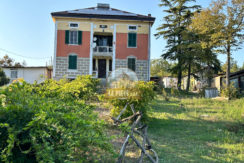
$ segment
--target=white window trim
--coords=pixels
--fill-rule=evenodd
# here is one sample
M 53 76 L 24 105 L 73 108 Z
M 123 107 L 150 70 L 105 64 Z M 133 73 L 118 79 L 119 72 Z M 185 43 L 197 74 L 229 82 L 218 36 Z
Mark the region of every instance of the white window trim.
M 69 28 L 74 29 L 75 29 L 79 28 L 80 24 L 79 22 L 69 22 Z M 70 25 L 72 24 L 77 24 L 79 26 L 75 27 L 71 27 Z
M 128 32 L 127 35 L 127 48 L 137 48 L 138 42 L 138 33 L 136 32 Z M 136 46 L 134 47 L 129 47 L 129 33 L 136 33 Z
M 14 69 L 10 70 L 10 78 L 13 79 L 17 79 L 18 77 L 18 70 L 17 69 Z M 13 78 L 12 76 L 12 72 L 13 72 L 16 71 L 16 78 Z
M 78 30 L 69 30 L 69 41 L 69 45 L 74 45 L 78 46 L 79 44 L 78 45 L 79 39 L 79 34 Z M 70 32 L 72 31 L 76 31 L 77 33 L 77 44 L 72 44 L 70 43 L 71 41 L 70 42 L 71 37 L 71 33 Z
M 128 31 L 136 31 L 138 30 L 138 25 L 128 25 Z M 135 29 L 130 29 L 130 26 L 135 26 L 137 28 L 134 30 Z
M 67 68 L 68 72 L 78 72 L 78 55 L 74 53 L 70 53 L 68 56 L 68 67 Z M 77 58 L 76 69 L 69 69 L 69 56 L 77 56 Z

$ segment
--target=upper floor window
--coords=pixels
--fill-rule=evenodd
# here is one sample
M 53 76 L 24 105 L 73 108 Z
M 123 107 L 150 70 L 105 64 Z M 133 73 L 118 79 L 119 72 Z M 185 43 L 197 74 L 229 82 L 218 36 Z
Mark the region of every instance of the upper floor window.
M 128 58 L 127 63 L 128 61 L 128 68 L 134 71 L 136 70 L 136 59 L 134 58 Z
M 137 30 L 137 26 L 135 25 L 129 25 L 128 28 L 129 31 L 136 31 Z
M 132 47 L 133 48 L 137 47 L 137 33 L 128 33 L 128 47 Z
M 77 23 L 70 23 L 69 26 L 71 28 L 78 28 L 79 26 L 79 24 Z
M 69 63 L 68 61 L 69 65 L 68 63 L 68 69 L 72 70 L 76 70 L 77 68 L 77 55 L 69 55 Z
M 16 70 L 11 70 L 11 74 L 10 75 L 11 79 L 17 79 L 18 77 L 18 71 Z
M 82 31 L 72 30 L 66 30 L 65 33 L 65 43 L 68 44 L 74 45 L 78 45 L 82 44 Z

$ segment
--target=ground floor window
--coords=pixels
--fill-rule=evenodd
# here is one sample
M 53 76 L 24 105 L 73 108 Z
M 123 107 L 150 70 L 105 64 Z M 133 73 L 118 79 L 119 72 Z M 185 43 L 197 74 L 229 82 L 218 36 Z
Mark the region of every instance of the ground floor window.
M 69 55 L 69 60 L 68 64 L 69 62 L 68 69 L 72 70 L 76 70 L 77 68 L 77 56 L 75 55 Z
M 18 77 L 18 71 L 16 70 L 11 70 L 11 76 L 10 74 L 11 78 L 12 79 L 17 79 Z
M 109 63 L 109 71 L 112 71 L 112 60 L 110 58 Z
M 134 71 L 136 70 L 136 59 L 134 58 L 128 58 L 128 68 Z

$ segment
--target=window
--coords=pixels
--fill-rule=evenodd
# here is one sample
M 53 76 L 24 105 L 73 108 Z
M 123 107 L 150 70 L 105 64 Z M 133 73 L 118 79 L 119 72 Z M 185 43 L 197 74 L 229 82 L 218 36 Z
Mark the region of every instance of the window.
M 17 79 L 18 77 L 18 71 L 16 70 L 11 70 L 11 79 Z
M 137 34 L 135 33 L 128 33 L 128 47 L 137 47 Z
M 67 44 L 74 45 L 78 45 L 82 44 L 82 31 L 70 30 L 66 30 L 65 33 L 65 43 Z
M 68 69 L 72 70 L 76 70 L 77 68 L 77 56 L 75 55 L 70 55 L 69 58 L 69 62 Z
M 109 63 L 109 71 L 112 71 L 112 60 L 110 58 Z
M 78 26 L 78 23 L 71 23 L 69 24 L 70 28 L 78 28 L 79 24 Z
M 134 71 L 136 70 L 136 59 L 134 58 L 128 58 L 128 68 Z
M 234 78 L 236 79 L 229 80 L 231 81 L 229 82 L 233 84 L 235 88 L 238 88 L 239 87 L 238 82 L 238 78 Z
M 135 25 L 129 25 L 128 28 L 129 31 L 136 31 L 137 30 L 137 26 Z

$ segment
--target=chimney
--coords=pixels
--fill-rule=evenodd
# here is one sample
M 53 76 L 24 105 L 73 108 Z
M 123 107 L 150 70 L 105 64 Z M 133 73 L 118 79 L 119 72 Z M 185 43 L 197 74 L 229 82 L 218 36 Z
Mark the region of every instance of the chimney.
M 98 3 L 97 6 L 98 9 L 102 9 L 106 10 L 110 9 L 110 5 L 108 4 L 102 3 Z
M 151 17 L 151 14 L 148 14 L 148 17 Z

